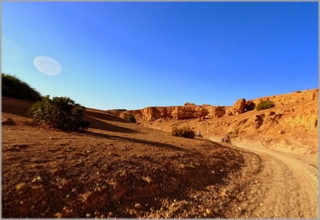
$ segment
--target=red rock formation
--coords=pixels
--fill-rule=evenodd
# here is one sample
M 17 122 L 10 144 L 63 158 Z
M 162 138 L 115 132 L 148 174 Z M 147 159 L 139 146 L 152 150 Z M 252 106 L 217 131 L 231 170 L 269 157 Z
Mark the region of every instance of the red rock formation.
M 244 98 L 242 98 L 238 100 L 234 103 L 233 110 L 233 114 L 235 115 L 243 113 L 245 109 L 246 101 Z
M 291 146 L 298 152 L 315 152 L 318 148 L 318 88 L 312 90 L 308 90 L 275 96 L 271 96 L 259 98 L 243 102 L 242 98 L 239 105 L 231 106 L 213 106 L 207 105 L 197 106 L 187 105 L 183 106 L 161 107 L 150 107 L 154 110 L 145 110 L 140 112 L 141 118 L 151 119 L 160 121 L 164 117 L 173 120 L 194 118 L 195 120 L 180 121 L 178 125 L 189 125 L 195 130 L 200 130 L 203 135 L 207 137 L 221 138 L 226 132 L 232 134 L 232 140 L 239 143 L 241 142 L 251 144 L 255 144 L 270 148 L 285 149 L 283 146 Z M 269 100 L 275 103 L 275 107 L 259 111 L 255 110 L 255 106 L 263 100 Z M 175 121 L 163 123 L 153 123 L 149 126 L 159 129 L 170 131 Z M 242 113 L 242 106 L 241 102 L 245 104 L 245 108 Z M 238 115 L 234 115 L 235 111 Z
M 208 113 L 208 118 L 219 118 L 225 116 L 226 112 L 226 107 L 216 106 L 218 107 L 214 106 L 209 106 L 208 109 L 209 115 Z
M 243 111 L 247 112 L 245 111 L 250 111 L 255 109 L 256 105 L 252 100 L 247 100 L 245 106 L 245 110 Z
M 187 103 L 183 106 L 179 106 L 159 107 L 147 107 L 141 110 L 136 110 L 132 111 L 132 110 L 124 112 L 118 115 L 123 118 L 128 113 L 134 114 L 136 118 L 142 119 L 150 122 L 155 120 L 162 119 L 172 119 L 179 120 L 184 119 L 203 118 L 201 119 L 208 118 L 217 118 L 225 116 L 225 107 L 205 105 L 197 106 L 191 103 Z
M 233 106 L 213 106 L 206 104 L 201 105 L 203 106 L 198 106 L 193 103 L 186 102 L 183 106 L 155 107 L 148 107 L 141 110 L 133 110 L 121 113 L 121 115 L 117 113 L 120 117 L 124 117 L 126 113 L 131 113 L 135 115 L 136 119 L 142 119 L 150 122 L 155 120 L 162 119 L 166 120 L 171 119 L 179 120 L 184 119 L 191 119 L 195 118 L 202 119 L 206 118 L 211 119 L 219 118 L 227 116 L 232 116 L 245 113 L 251 111 L 256 111 L 255 109 L 256 105 L 265 100 L 269 100 L 275 103 L 275 107 L 280 106 L 286 105 L 287 106 L 298 103 L 318 100 L 318 89 L 314 89 L 312 90 L 308 90 L 275 96 L 264 97 L 246 101 L 244 98 L 242 98 L 236 101 Z M 310 119 L 307 123 L 318 123 L 313 120 L 315 119 Z M 286 107 L 286 112 L 295 111 L 290 108 Z

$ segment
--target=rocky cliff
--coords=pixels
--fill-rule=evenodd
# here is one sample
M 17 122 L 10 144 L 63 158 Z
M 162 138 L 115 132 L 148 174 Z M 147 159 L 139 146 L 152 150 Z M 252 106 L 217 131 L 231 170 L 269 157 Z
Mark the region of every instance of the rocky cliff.
M 217 118 L 221 117 L 225 115 L 226 107 L 215 106 L 205 105 L 200 106 L 192 105 L 186 105 L 184 106 L 180 106 L 158 107 L 147 107 L 141 110 L 133 110 L 120 113 L 117 114 L 121 117 L 125 117 L 126 114 L 134 114 L 136 118 L 148 121 L 163 120 L 165 121 L 172 120 L 191 119 L 196 118 L 200 119 L 207 118 Z
M 242 114 L 249 111 L 256 111 L 255 107 L 262 101 L 268 100 L 274 102 L 277 107 L 293 104 L 304 103 L 311 101 L 318 100 L 318 89 L 312 89 L 314 90 L 297 91 L 292 93 L 280 95 L 270 96 L 259 98 L 252 100 L 246 100 L 245 98 L 241 98 L 235 102 L 233 106 L 213 106 L 206 104 L 199 106 L 188 102 L 183 106 L 155 107 L 147 107 L 143 109 L 139 110 L 134 110 L 122 112 L 114 112 L 119 116 L 124 118 L 126 114 L 134 114 L 136 118 L 148 121 L 162 120 L 166 121 L 172 119 L 176 120 L 185 119 L 195 119 L 193 118 L 202 119 L 214 119 L 226 116 L 230 116 Z
M 199 131 L 206 137 L 218 140 L 226 133 L 230 134 L 234 143 L 254 144 L 256 146 L 260 145 L 267 147 L 280 149 L 285 151 L 294 148 L 298 151 L 311 153 L 317 152 L 318 144 L 318 89 L 311 89 L 313 90 L 297 91 L 286 94 L 270 96 L 249 100 L 242 98 L 236 100 L 233 106 L 216 106 L 204 105 L 198 106 L 191 103 L 187 103 L 183 106 L 161 107 L 148 107 L 141 110 L 128 111 L 121 114 L 126 114 L 130 113 L 135 115 L 138 121 L 146 126 L 169 131 L 175 126 L 190 125 L 196 132 Z M 261 101 L 270 100 L 276 105 L 272 108 L 258 111 L 254 108 L 261 102 Z

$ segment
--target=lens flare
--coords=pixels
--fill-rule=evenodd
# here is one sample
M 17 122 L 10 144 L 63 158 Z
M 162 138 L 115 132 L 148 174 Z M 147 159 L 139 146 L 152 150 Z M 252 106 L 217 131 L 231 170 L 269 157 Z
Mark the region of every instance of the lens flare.
M 2 58 L 3 60 L 12 61 L 19 61 L 23 59 L 25 54 L 24 50 L 23 49 L 19 44 L 12 40 L 6 37 L 2 36 Z
M 40 56 L 36 58 L 35 57 L 34 63 L 35 67 L 41 72 L 48 75 L 56 75 L 60 73 L 61 73 L 61 67 L 59 63 L 55 60 L 52 58 L 45 56 Z

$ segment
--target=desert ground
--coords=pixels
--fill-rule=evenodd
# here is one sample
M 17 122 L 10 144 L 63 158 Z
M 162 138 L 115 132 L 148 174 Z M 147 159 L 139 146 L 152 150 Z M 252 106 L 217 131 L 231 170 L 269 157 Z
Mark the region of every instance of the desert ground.
M 25 115 L 32 102 L 2 97 L 2 217 L 7 218 L 134 218 L 318 218 L 318 150 L 313 143 L 303 151 L 301 147 L 279 145 L 269 148 L 254 141 L 240 142 L 235 138 L 232 143 L 220 143 L 221 132 L 202 128 L 207 123 L 216 123 L 225 119 L 209 120 L 202 122 L 192 120 L 130 123 L 107 111 L 88 109 L 86 115 L 91 123 L 90 129 L 82 132 L 62 132 L 38 125 Z M 202 129 L 204 136 L 193 139 L 175 137 L 170 135 L 170 127 L 179 124 L 188 124 L 196 130 Z M 302 147 L 310 140 L 296 139 Z M 295 135 L 305 135 L 300 130 Z

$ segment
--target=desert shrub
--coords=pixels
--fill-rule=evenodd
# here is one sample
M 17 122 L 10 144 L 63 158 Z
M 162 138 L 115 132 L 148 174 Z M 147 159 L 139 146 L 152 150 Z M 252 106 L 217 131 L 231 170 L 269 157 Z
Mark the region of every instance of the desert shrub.
M 172 128 L 171 133 L 172 136 L 176 136 L 180 137 L 180 129 L 179 131 L 178 126 L 177 128 L 176 126 Z
M 30 116 L 37 122 L 39 122 L 42 124 L 48 125 L 53 128 L 64 130 L 70 130 L 74 131 L 81 130 L 87 130 L 90 124 L 89 121 L 83 119 L 86 108 L 80 105 L 69 98 L 65 97 L 53 97 L 51 100 L 49 96 L 46 96 L 41 99 L 43 100 L 37 102 L 29 109 L 28 114 Z
M 171 131 L 171 135 L 174 136 L 189 138 L 193 138 L 192 139 L 195 137 L 195 133 L 190 127 L 186 126 L 180 128 L 176 127 L 173 127 Z
M 25 100 L 34 101 L 40 101 L 42 97 L 41 97 L 40 93 L 33 88 L 25 82 L 24 82 L 15 76 L 14 76 L 7 74 L 2 73 L 2 95 L 6 97 L 8 97 Z
M 129 121 L 130 122 L 136 123 L 136 120 L 133 114 L 127 114 L 125 118 L 125 120 Z
M 265 101 L 261 101 L 256 107 L 257 110 L 261 110 L 271 108 L 275 106 L 275 104 L 271 101 L 267 100 Z

